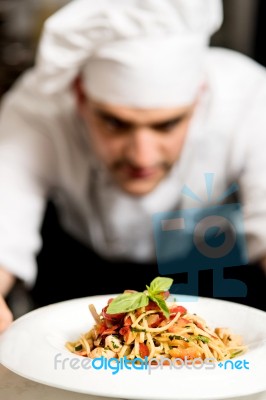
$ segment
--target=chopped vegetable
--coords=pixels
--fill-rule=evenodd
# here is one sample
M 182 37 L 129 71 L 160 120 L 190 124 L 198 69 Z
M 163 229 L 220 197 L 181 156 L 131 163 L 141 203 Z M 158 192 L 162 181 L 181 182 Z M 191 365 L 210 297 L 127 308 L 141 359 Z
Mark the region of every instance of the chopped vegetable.
M 170 335 L 169 338 L 171 341 L 174 340 L 182 340 L 186 342 L 187 342 L 191 341 L 189 339 L 182 336 L 174 335 Z
M 243 350 L 239 350 L 241 351 L 237 351 L 231 354 L 230 359 L 231 359 L 237 356 L 237 355 L 241 355 L 239 354 L 243 353 Z
M 207 337 L 200 335 L 193 337 L 197 340 L 199 340 L 203 342 L 204 343 L 209 343 L 210 339 Z

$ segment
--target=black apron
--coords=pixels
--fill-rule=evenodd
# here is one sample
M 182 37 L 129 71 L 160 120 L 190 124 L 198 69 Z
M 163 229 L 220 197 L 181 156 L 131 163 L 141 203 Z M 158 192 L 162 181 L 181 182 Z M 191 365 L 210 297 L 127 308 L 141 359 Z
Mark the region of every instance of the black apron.
M 38 266 L 38 273 L 36 283 L 31 293 L 36 308 L 37 307 L 75 298 L 106 294 L 120 293 L 127 289 L 142 291 L 146 289 L 146 284 L 150 283 L 155 277 L 160 275 L 157 264 L 133 263 L 126 260 L 122 262 L 113 262 L 106 260 L 83 244 L 77 241 L 62 229 L 59 222 L 56 209 L 52 202 L 48 202 L 47 208 L 41 233 L 43 242 L 43 247 L 37 258 Z M 220 299 L 240 303 L 266 310 L 266 280 L 262 269 L 257 265 L 231 267 L 224 270 L 224 278 L 239 279 L 247 285 L 248 291 L 247 296 L 242 298 L 232 297 L 224 297 Z M 212 271 L 199 271 L 198 296 L 213 297 L 213 278 Z M 173 278 L 175 283 L 187 283 L 186 273 L 183 274 L 167 275 Z

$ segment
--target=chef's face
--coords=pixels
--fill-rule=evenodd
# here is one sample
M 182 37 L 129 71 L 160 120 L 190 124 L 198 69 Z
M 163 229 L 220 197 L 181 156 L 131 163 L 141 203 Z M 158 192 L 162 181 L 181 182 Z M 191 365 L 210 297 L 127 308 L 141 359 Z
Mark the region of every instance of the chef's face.
M 91 100 L 83 94 L 82 87 L 76 88 L 79 111 L 86 124 L 92 145 L 97 156 L 105 165 L 120 188 L 131 195 L 141 196 L 149 193 L 164 179 L 180 156 L 188 130 L 189 125 L 195 105 L 174 108 L 152 109 L 140 109 L 101 103 Z

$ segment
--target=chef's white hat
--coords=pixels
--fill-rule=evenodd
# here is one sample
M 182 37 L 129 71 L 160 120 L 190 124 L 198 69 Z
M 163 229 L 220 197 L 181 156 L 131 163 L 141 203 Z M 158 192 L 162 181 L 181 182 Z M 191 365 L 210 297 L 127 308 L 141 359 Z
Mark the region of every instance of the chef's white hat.
M 41 90 L 47 93 L 54 93 L 67 89 L 78 75 L 82 73 L 85 89 L 91 97 L 102 102 L 142 108 L 168 107 L 187 104 L 193 101 L 203 77 L 204 56 L 209 43 L 210 36 L 221 26 L 223 16 L 221 0 L 75 0 L 59 11 L 46 21 L 37 57 L 36 72 Z

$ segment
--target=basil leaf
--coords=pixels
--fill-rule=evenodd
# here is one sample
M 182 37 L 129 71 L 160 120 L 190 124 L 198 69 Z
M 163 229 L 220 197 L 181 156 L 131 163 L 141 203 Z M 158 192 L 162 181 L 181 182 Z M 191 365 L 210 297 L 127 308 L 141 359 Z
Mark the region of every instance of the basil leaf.
M 107 313 L 110 314 L 114 314 L 127 312 L 135 310 L 148 304 L 149 300 L 146 294 L 142 292 L 143 293 L 139 292 L 135 293 L 125 293 L 120 295 L 113 299 L 113 300 L 109 305 L 107 309 Z
M 162 296 L 154 295 L 152 293 L 148 292 L 148 294 L 149 298 L 157 304 L 162 311 L 165 317 L 168 318 L 169 318 L 170 312 L 169 314 L 169 310 L 165 301 Z
M 174 340 L 182 340 L 186 342 L 190 342 L 190 340 L 182 336 L 176 335 L 170 335 L 169 338 L 171 341 Z
M 161 292 L 167 291 L 171 286 L 173 282 L 173 279 L 169 278 L 157 277 L 151 283 L 149 289 L 148 287 L 149 292 L 152 292 L 153 294 L 157 294 Z

